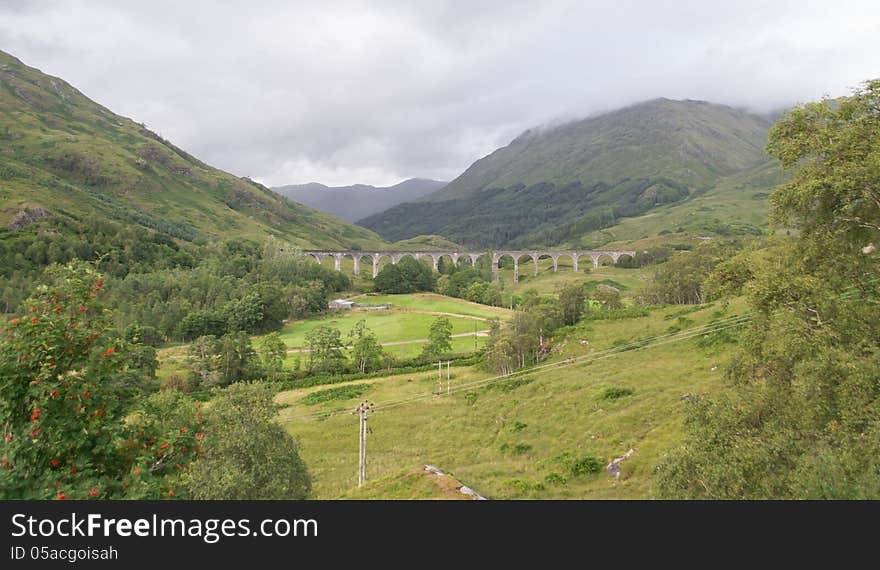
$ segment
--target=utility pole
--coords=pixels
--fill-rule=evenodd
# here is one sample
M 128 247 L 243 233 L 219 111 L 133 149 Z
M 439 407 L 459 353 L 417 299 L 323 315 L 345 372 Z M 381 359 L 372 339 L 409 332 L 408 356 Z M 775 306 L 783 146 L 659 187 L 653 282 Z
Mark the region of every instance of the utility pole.
M 450 395 L 450 384 L 451 374 L 450 369 L 451 365 L 451 361 L 447 361 L 447 395 Z
M 367 467 L 366 454 L 367 450 L 366 443 L 368 430 L 367 421 L 369 413 L 373 408 L 374 404 L 366 400 L 357 407 L 354 413 L 358 414 L 359 418 L 359 455 L 358 478 L 358 487 L 361 487 L 366 481 L 366 465 Z
M 442 361 L 438 360 L 438 394 L 442 394 L 442 365 L 443 365 Z

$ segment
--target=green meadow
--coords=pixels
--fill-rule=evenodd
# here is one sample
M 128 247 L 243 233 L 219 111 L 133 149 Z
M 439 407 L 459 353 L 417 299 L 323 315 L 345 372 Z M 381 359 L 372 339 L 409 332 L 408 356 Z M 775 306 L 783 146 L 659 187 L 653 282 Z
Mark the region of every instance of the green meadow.
M 452 368 L 448 386 L 445 369 L 439 379 L 436 370 L 350 382 L 362 386 L 350 393 L 343 391 L 322 395 L 318 404 L 302 402 L 307 395 L 329 389 L 325 386 L 281 392 L 276 400 L 283 405 L 280 417 L 287 430 L 301 441 L 301 453 L 312 471 L 316 498 L 384 498 L 389 494 L 403 498 L 440 498 L 443 491 L 413 475 L 426 464 L 437 466 L 491 499 L 560 499 L 571 498 L 622 499 L 651 497 L 654 471 L 662 456 L 681 441 L 684 401 L 695 394 L 711 392 L 723 387 L 723 368 L 736 344 L 731 334 L 745 308 L 739 301 L 728 305 L 654 308 L 647 316 L 615 320 L 586 321 L 557 333 L 558 351 L 534 371 L 499 379 L 477 366 Z M 357 447 L 357 420 L 349 413 L 365 397 L 378 406 L 370 421 L 368 486 L 356 489 Z M 635 453 L 621 464 L 620 482 L 604 473 L 605 464 L 631 449 Z

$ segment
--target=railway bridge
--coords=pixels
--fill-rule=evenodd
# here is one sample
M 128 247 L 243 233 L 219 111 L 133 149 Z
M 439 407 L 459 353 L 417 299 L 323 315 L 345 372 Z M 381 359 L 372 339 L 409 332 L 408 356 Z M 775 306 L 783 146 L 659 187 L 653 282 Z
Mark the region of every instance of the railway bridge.
M 353 258 L 354 274 L 359 276 L 361 260 L 368 257 L 372 262 L 372 275 L 374 279 L 378 274 L 380 261 L 387 256 L 392 264 L 396 264 L 405 257 L 411 257 L 417 260 L 430 257 L 434 267 L 437 271 L 441 257 L 447 257 L 456 265 L 460 259 L 468 258 L 474 265 L 480 257 L 491 256 L 493 277 L 497 281 L 499 277 L 499 262 L 506 257 L 512 258 L 514 265 L 514 281 L 519 282 L 520 261 L 525 258 L 530 259 L 534 266 L 534 275 L 538 274 L 539 267 L 538 263 L 540 258 L 550 258 L 553 262 L 553 272 L 558 271 L 559 258 L 571 258 L 574 272 L 578 272 L 580 258 L 590 258 L 594 267 L 599 268 L 602 258 L 609 258 L 614 264 L 623 256 L 633 257 L 636 252 L 628 250 L 507 250 L 485 251 L 400 251 L 384 250 L 380 251 L 328 250 L 303 250 L 303 254 L 312 257 L 320 263 L 327 257 L 333 257 L 336 271 L 341 271 L 343 258 L 349 257 Z

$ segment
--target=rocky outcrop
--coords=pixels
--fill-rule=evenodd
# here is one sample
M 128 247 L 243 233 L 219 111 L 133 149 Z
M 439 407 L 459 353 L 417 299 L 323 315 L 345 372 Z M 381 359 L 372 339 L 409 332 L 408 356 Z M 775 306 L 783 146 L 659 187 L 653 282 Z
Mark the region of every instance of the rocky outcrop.
M 21 229 L 42 220 L 52 216 L 51 212 L 41 207 L 34 208 L 25 208 L 18 212 L 18 213 L 9 224 L 9 228 L 15 230 Z

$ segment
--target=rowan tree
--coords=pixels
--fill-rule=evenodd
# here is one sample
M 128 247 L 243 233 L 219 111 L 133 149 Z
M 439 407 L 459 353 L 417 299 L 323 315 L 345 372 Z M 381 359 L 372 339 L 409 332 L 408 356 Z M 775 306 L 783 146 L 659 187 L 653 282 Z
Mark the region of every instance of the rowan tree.
M 161 497 L 163 474 L 150 469 L 156 458 L 178 445 L 181 425 L 171 434 L 152 429 L 138 431 L 125 421 L 139 398 L 138 383 L 131 380 L 142 364 L 131 357 L 131 345 L 107 332 L 107 318 L 99 299 L 105 281 L 91 264 L 77 263 L 66 266 L 51 266 L 47 271 L 47 283 L 39 286 L 23 305 L 25 312 L 7 321 L 0 330 L 0 495 L 4 498 L 31 499 L 56 499 L 123 498 L 136 482 L 141 496 Z M 184 465 L 193 458 L 191 454 L 182 454 L 177 461 Z M 135 473 L 141 464 L 147 470 Z

